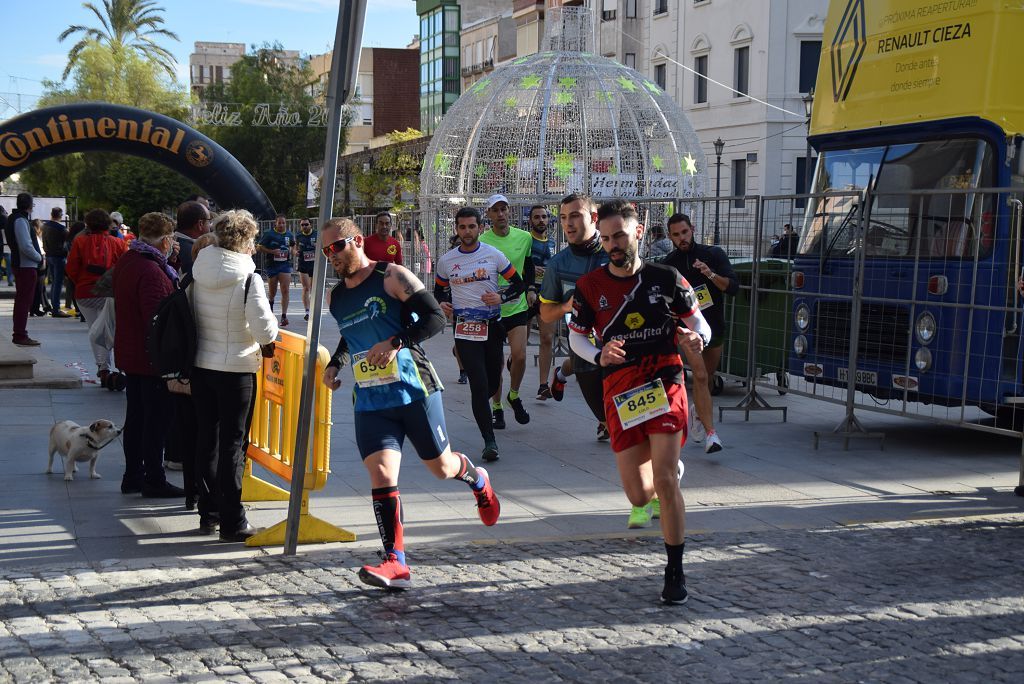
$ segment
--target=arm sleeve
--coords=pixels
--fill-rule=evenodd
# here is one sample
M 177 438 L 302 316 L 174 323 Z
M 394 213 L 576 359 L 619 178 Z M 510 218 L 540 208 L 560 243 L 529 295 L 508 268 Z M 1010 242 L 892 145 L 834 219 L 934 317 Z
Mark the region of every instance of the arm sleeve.
M 447 320 L 436 299 L 428 293 L 424 288 L 409 296 L 407 300 L 402 303 L 403 311 L 403 319 L 406 319 L 404 330 L 398 336 L 404 346 L 410 346 L 421 342 L 437 334 L 443 330 Z M 412 313 L 417 314 L 414 321 Z
M 326 367 L 334 367 L 340 369 L 346 365 L 348 354 L 349 356 L 349 347 L 347 341 L 343 335 L 342 335 L 339 340 L 337 347 Z
M 536 278 L 536 271 L 535 266 L 531 257 L 528 254 L 524 264 L 524 272 L 522 277 L 528 289 L 536 289 L 537 283 L 535 282 Z
M 600 349 L 592 343 L 588 336 L 570 329 L 569 336 L 569 342 L 571 350 L 580 357 L 597 365 L 599 365 L 597 357 L 600 353 Z
M 720 248 L 716 248 L 713 252 L 715 259 L 715 263 L 712 267 L 712 270 L 719 275 L 727 278 L 729 283 L 724 292 L 731 296 L 735 296 L 739 288 L 739 282 L 737 277 L 725 252 Z
M 502 303 L 513 301 L 523 293 L 526 289 L 526 284 L 522 277 L 514 269 L 510 267 L 510 270 L 502 274 L 509 283 L 508 287 L 501 293 Z
M 698 309 L 693 315 L 685 317 L 682 319 L 687 328 L 701 336 L 705 345 L 709 344 L 712 336 L 712 332 L 709 324 Z

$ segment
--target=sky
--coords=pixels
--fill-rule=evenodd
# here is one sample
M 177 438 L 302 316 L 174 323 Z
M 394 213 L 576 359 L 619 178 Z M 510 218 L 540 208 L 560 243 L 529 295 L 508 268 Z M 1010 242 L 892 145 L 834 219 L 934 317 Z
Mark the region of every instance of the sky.
M 339 0 L 156 0 L 164 9 L 165 27 L 179 36 L 180 41 L 165 39 L 159 42 L 178 59 L 178 80 L 187 86 L 189 57 L 196 41 L 244 43 L 248 46 L 278 41 L 286 49 L 294 49 L 306 54 L 319 54 L 327 51 L 333 43 Z M 100 26 L 94 14 L 83 7 L 81 0 L 0 0 L 5 30 L 0 52 L 0 120 L 34 108 L 36 99 L 43 91 L 43 79 L 59 80 L 65 66 L 67 52 L 78 39 L 71 36 L 62 43 L 58 41 L 59 34 L 70 25 Z M 414 0 L 367 0 L 367 12 L 363 35 L 363 47 L 405 47 L 419 30 Z M 93 4 L 102 10 L 102 0 L 93 0 Z

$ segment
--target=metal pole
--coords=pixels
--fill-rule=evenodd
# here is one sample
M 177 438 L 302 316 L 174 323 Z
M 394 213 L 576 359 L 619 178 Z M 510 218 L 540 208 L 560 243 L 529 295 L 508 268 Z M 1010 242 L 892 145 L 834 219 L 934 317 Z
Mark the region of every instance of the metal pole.
M 713 244 L 717 246 L 720 242 L 719 213 L 719 206 L 721 171 L 721 153 L 716 153 L 716 192 L 715 215 L 714 225 Z
M 316 375 L 317 353 L 326 276 L 326 260 L 322 253 L 322 227 L 332 218 L 337 172 L 342 120 L 341 111 L 353 92 L 357 76 L 366 5 L 366 0 L 340 0 L 333 54 L 326 99 L 328 118 L 323 174 L 321 186 L 319 224 L 312 294 L 312 309 L 307 328 L 300 403 L 298 417 L 284 548 L 284 555 L 295 555 L 297 546 L 302 499 L 313 424 L 312 413 L 315 385 L 321 380 Z

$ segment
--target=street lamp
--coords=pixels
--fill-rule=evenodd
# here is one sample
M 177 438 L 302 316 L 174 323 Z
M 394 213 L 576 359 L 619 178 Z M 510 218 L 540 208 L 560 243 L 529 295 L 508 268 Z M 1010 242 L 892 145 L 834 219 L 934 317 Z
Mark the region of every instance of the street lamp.
M 713 143 L 716 156 L 716 200 L 714 225 L 713 244 L 717 246 L 720 242 L 719 213 L 719 205 L 721 173 L 721 158 L 725 143 L 719 136 Z
M 806 192 L 810 193 L 812 190 L 812 180 L 811 176 L 812 172 L 811 158 L 812 152 L 809 136 L 814 96 L 813 86 L 806 95 L 802 99 L 804 106 L 806 120 L 807 132 L 805 166 L 805 178 Z

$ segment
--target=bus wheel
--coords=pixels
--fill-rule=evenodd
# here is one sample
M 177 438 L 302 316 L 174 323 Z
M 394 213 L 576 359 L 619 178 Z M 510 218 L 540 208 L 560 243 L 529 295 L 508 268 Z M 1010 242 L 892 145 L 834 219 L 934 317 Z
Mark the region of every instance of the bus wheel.
M 778 386 L 778 394 L 784 397 L 787 393 L 786 389 L 787 390 L 789 386 L 788 373 L 780 371 L 776 373 L 776 377 Z
M 724 388 L 724 382 L 721 377 L 715 374 L 710 391 L 711 396 L 718 396 L 723 392 Z

